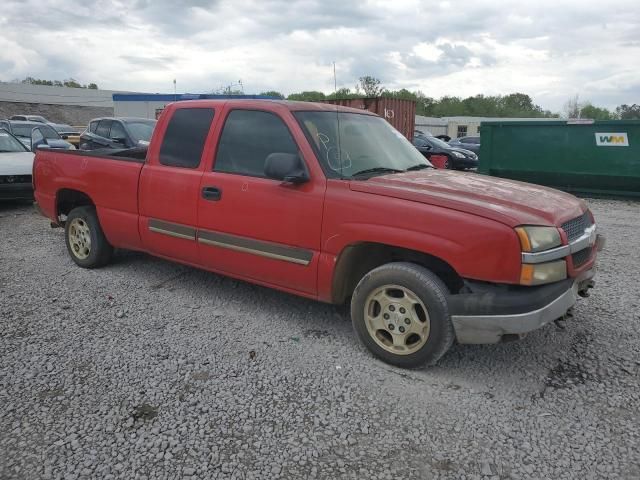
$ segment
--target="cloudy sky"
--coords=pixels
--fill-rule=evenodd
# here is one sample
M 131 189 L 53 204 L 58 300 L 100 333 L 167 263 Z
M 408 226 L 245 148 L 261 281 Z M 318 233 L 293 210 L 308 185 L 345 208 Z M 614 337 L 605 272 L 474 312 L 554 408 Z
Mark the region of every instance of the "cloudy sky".
M 353 87 L 361 75 L 375 75 L 389 88 L 419 89 L 429 96 L 528 93 L 543 107 L 558 111 L 569 97 L 575 94 L 600 106 L 614 107 L 621 103 L 640 103 L 640 0 L 597 1 L 535 1 L 477 0 L 468 2 L 393 0 L 371 1 L 326 0 L 135 0 L 129 1 L 3 0 L 0 12 L 0 82 L 28 76 L 50 79 L 74 78 L 83 83 L 96 82 L 101 88 L 170 93 L 176 77 L 178 92 L 207 93 L 241 79 L 246 94 L 275 89 L 285 94 L 305 90 L 333 91 L 333 64 L 335 60 L 339 87 Z

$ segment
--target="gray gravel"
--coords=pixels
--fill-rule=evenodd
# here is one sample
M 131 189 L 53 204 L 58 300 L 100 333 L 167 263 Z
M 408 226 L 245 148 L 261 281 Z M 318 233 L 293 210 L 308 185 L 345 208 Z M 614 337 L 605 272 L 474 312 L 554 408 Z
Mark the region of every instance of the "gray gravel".
M 66 253 L 61 232 L 27 206 L 0 204 L 0 479 L 77 478 L 167 479 L 174 478 L 287 479 L 291 478 L 476 479 L 636 479 L 640 478 L 640 273 L 640 204 L 626 201 L 589 200 L 608 241 L 607 249 L 601 256 L 598 285 L 591 297 L 576 306 L 576 318 L 563 331 L 551 325 L 519 342 L 493 346 L 455 346 L 435 368 L 407 372 L 378 362 L 359 346 L 342 310 L 135 253 L 119 252 L 113 265 L 93 272 L 76 267 Z

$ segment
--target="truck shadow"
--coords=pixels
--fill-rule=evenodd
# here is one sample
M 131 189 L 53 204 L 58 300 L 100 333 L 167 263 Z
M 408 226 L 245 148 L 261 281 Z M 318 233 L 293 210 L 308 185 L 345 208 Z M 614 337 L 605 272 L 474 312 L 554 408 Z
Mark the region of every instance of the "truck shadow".
M 290 332 L 290 338 L 294 341 L 305 339 L 322 342 L 322 350 L 329 356 L 347 349 L 355 355 L 358 363 L 370 363 L 373 370 L 393 368 L 376 359 L 361 345 L 352 329 L 348 305 L 335 306 L 318 302 L 207 271 L 173 263 L 137 252 L 118 252 L 110 268 L 134 270 L 139 282 L 146 285 L 149 292 L 166 290 L 184 301 L 183 295 L 201 304 L 203 308 L 222 309 L 235 315 L 246 315 L 250 322 L 263 322 L 265 318 L 281 323 L 281 328 Z M 436 366 L 415 370 L 412 374 L 442 377 L 450 374 L 459 379 L 467 378 L 472 383 L 481 371 L 484 378 L 490 377 L 498 380 L 506 374 L 532 366 L 541 373 L 561 355 L 555 351 L 563 351 L 569 343 L 572 336 L 572 326 L 561 332 L 552 324 L 518 341 L 493 345 L 453 345 Z

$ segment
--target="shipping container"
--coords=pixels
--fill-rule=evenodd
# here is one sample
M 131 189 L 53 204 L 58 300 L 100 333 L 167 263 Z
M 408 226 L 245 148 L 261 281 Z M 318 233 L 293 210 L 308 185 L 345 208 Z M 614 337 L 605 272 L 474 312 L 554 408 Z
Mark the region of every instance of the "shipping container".
M 375 97 L 371 98 L 359 98 L 349 99 L 327 100 L 321 102 L 326 103 L 335 104 L 348 107 L 367 110 L 376 114 L 385 119 L 395 128 L 411 141 L 413 137 L 415 125 L 415 118 L 416 102 L 410 100 L 380 97 Z
M 599 121 L 581 120 L 533 122 L 482 122 L 479 172 L 485 174 L 545 185 L 568 191 L 607 195 L 640 196 L 640 120 Z

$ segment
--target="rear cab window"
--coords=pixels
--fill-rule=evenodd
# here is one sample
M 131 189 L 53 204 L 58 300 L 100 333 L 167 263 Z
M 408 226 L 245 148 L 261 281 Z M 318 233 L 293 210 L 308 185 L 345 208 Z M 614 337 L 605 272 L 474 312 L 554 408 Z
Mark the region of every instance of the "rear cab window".
M 170 119 L 161 144 L 159 157 L 159 161 L 161 165 L 194 169 L 199 167 L 201 160 L 205 143 L 214 117 L 214 110 L 210 108 L 180 108 L 175 111 Z

